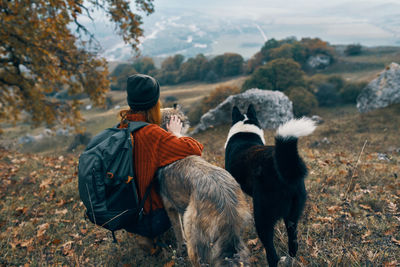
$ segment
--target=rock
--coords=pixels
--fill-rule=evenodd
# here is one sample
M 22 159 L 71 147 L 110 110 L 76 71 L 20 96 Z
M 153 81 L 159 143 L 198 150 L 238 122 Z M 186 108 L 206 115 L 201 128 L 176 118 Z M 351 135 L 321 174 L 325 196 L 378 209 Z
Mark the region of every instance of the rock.
M 70 128 L 58 128 L 56 131 L 56 135 L 59 136 L 69 136 L 71 135 L 72 129 Z
M 326 67 L 331 64 L 331 59 L 329 56 L 322 54 L 317 54 L 317 55 L 309 57 L 307 61 L 307 65 L 310 67 L 314 69 L 322 69 Z
M 386 107 L 392 104 L 400 103 L 400 65 L 396 63 L 391 63 L 388 68 L 381 72 L 378 77 L 370 82 L 361 92 L 357 98 L 357 107 L 360 113 L 364 113 L 372 110 L 381 108 Z
M 255 107 L 258 119 L 262 128 L 267 129 L 271 129 L 276 128 L 283 123 L 293 118 L 292 103 L 286 95 L 279 91 L 273 91 L 257 89 L 249 89 L 243 93 L 230 96 L 215 108 L 210 110 L 200 118 L 200 123 L 195 128 L 191 134 L 194 134 L 207 129 L 218 125 L 231 123 L 231 114 L 233 106 L 237 106 L 242 112 L 246 112 L 249 105 L 252 103 Z
M 386 161 L 390 161 L 390 160 L 387 154 L 383 153 L 378 153 L 377 158 L 379 159 L 377 160 Z
M 28 134 L 28 135 L 23 136 L 18 139 L 18 144 L 25 144 L 35 142 L 35 138 L 31 135 Z

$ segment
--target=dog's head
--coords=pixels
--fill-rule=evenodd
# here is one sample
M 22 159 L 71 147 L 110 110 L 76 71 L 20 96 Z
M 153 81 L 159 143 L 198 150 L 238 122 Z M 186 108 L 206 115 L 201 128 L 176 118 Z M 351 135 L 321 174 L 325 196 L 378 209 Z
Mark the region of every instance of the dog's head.
M 166 126 L 170 120 L 173 115 L 176 115 L 180 119 L 182 123 L 182 127 L 181 134 L 184 135 L 186 134 L 190 126 L 188 117 L 185 115 L 181 109 L 180 105 L 175 104 L 174 107 L 170 108 L 162 108 L 161 110 L 162 116 L 162 120 L 161 127 L 166 130 L 167 130 Z
M 259 136 L 265 145 L 264 133 L 257 118 L 257 115 L 253 103 L 248 106 L 247 112 L 244 114 L 241 113 L 238 107 L 234 106 L 232 110 L 232 126 L 229 132 L 227 140 L 225 147 L 226 147 L 228 143 L 230 138 L 234 135 L 238 133 L 253 133 Z
M 233 107 L 232 114 L 232 126 L 241 121 L 244 124 L 248 124 L 258 126 L 256 127 L 261 128 L 259 121 L 258 121 L 256 112 L 254 107 L 251 103 L 248 107 L 247 113 L 246 114 L 242 114 L 239 109 L 235 106 Z

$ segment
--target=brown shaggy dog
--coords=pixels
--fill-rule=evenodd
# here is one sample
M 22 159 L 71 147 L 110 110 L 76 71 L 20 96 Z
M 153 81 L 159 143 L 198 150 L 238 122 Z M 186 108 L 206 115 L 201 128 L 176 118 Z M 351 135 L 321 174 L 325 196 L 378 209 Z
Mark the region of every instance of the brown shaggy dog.
M 243 228 L 251 218 L 248 205 L 238 183 L 227 171 L 211 164 L 198 156 L 190 156 L 162 168 L 157 173 L 160 189 L 160 193 L 174 229 L 178 245 L 178 250 L 181 250 L 185 239 L 189 258 L 194 266 L 249 266 L 248 258 L 249 252 L 241 237 L 241 233 Z M 173 110 L 169 109 L 166 118 L 175 115 Z M 182 112 L 178 109 L 174 109 L 178 113 Z

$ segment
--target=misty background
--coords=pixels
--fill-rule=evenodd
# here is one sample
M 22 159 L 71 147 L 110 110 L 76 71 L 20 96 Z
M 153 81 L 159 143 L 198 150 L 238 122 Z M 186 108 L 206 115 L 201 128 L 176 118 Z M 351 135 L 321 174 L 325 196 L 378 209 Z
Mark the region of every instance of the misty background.
M 164 57 L 180 53 L 186 57 L 192 57 L 200 53 L 207 55 L 215 55 L 231 52 L 240 53 L 246 60 L 255 54 L 269 38 L 282 39 L 293 36 L 299 39 L 306 37 L 313 38 L 317 37 L 334 45 L 360 44 L 364 46 L 400 46 L 400 2 L 391 0 L 376 0 L 372 1 L 358 0 L 339 0 L 328 2 L 313 0 L 296 1 L 292 0 L 275 1 L 251 0 L 246 1 L 232 0 L 213 1 L 209 0 L 195 2 L 180 0 L 154 0 L 155 12 L 149 16 L 143 15 L 143 22 L 144 36 L 141 40 L 140 49 L 141 55 L 153 57 Z M 83 16 L 80 20 L 92 31 L 102 47 L 101 55 L 110 61 L 128 61 L 134 56 L 133 51 L 118 35 L 114 27 L 101 12 L 97 12 L 93 21 Z

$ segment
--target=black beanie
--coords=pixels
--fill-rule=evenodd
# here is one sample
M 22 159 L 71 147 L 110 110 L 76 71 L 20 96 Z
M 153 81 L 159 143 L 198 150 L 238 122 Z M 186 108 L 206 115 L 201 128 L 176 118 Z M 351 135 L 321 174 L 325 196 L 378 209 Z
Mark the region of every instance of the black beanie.
M 157 102 L 159 98 L 160 94 L 160 88 L 159 84 L 156 79 L 155 79 L 150 76 L 142 74 L 137 74 L 130 76 L 127 80 L 127 100 L 128 104 L 132 110 L 137 111 L 141 111 L 149 109 L 154 106 Z

